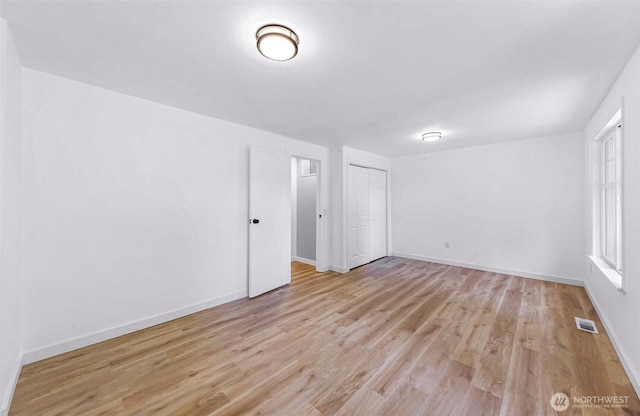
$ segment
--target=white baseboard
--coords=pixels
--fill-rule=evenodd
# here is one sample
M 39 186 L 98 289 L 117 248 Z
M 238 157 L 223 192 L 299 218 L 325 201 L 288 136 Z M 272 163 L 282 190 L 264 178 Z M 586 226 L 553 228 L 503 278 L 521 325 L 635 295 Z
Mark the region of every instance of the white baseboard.
M 350 269 L 347 267 L 332 266 L 334 265 L 330 266 L 330 270 L 335 272 L 343 274 L 348 272 Z
M 588 285 L 585 285 L 585 289 L 589 298 L 595 309 L 610 339 L 627 375 L 631 382 L 638 397 L 640 397 L 640 374 L 631 366 L 630 361 L 617 336 L 607 317 L 603 312 L 597 300 L 590 290 Z
M 147 328 L 182 317 L 225 303 L 248 296 L 246 291 L 240 291 L 231 294 L 189 306 L 156 315 L 119 326 L 99 331 L 70 340 L 29 351 L 23 353 L 22 362 L 24 365 L 94 344 L 143 329 Z
M 313 266 L 316 266 L 316 261 L 297 256 L 293 256 L 291 262 L 295 261 Z
M 491 272 L 522 277 L 528 278 L 583 287 L 584 285 L 584 281 L 573 278 L 541 274 L 508 269 L 490 266 L 454 261 L 411 254 L 398 252 L 394 252 L 390 254 L 393 256 L 436 263 Z
M 0 404 L 0 416 L 7 416 L 10 408 L 10 406 L 21 371 L 23 363 L 23 354 L 19 353 L 12 369 L 12 377 L 9 381 L 7 388 Z

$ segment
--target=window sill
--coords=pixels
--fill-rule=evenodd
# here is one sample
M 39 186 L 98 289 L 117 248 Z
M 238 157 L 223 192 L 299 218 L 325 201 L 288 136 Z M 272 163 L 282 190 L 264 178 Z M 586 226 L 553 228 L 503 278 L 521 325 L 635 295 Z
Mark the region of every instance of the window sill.
M 595 265 L 601 272 L 614 286 L 617 290 L 623 293 L 625 292 L 622 286 L 622 277 L 620 273 L 599 257 L 589 256 L 590 259 L 593 265 Z

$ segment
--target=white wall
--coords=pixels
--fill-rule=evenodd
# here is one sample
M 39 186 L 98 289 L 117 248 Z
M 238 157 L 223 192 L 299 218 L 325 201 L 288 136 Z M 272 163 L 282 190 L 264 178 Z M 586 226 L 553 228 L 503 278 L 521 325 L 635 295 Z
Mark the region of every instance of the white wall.
M 328 149 L 87 85 L 29 69 L 24 69 L 24 238 L 21 304 L 25 361 L 32 361 L 246 295 L 247 287 L 248 180 L 248 145 L 257 144 L 328 163 Z M 328 269 L 328 256 L 324 254 L 319 263 Z M 321 239 L 323 253 L 328 253 L 328 240 Z M 324 188 L 320 204 L 326 204 L 328 191 Z
M 296 251 L 296 256 L 300 258 L 315 261 L 316 259 L 316 192 L 317 176 L 301 176 L 299 169 L 296 176 L 297 182 L 296 193 L 297 201 L 296 208 L 297 212 L 296 217 L 296 242 L 297 246 Z M 315 163 L 314 160 L 309 163 Z
M 6 414 L 16 381 L 19 374 L 21 361 L 20 344 L 19 276 L 20 270 L 19 258 L 20 238 L 20 187 L 21 165 L 21 97 L 22 93 L 21 80 L 21 65 L 13 44 L 11 34 L 4 20 L 0 19 L 0 415 Z
M 587 256 L 592 253 L 586 251 L 582 257 L 582 264 L 585 265 L 586 286 L 592 300 L 604 322 L 638 394 L 640 394 L 640 327 L 638 320 L 640 313 L 640 140 L 640 49 L 638 49 L 599 108 L 590 120 L 584 131 L 585 164 L 590 168 L 592 157 L 592 144 L 595 137 L 606 122 L 619 101 L 623 100 L 623 215 L 624 221 L 623 244 L 623 273 L 626 293 L 619 292 L 597 267 L 592 267 Z M 585 245 L 588 251 L 592 246 L 592 209 L 593 193 L 591 169 L 587 169 L 585 185 L 587 190 L 585 204 L 587 215 L 584 227 L 586 236 Z
M 347 195 L 348 165 L 353 164 L 365 167 L 369 167 L 387 171 L 387 195 L 391 195 L 391 159 L 386 157 L 343 146 L 331 148 L 331 190 L 332 200 L 331 204 L 332 220 L 331 226 L 333 247 L 332 248 L 332 270 L 343 273 L 348 272 L 347 234 L 348 220 Z M 387 215 L 388 240 L 387 247 L 389 253 L 392 249 L 391 239 L 392 223 L 390 215 L 391 209 L 391 198 L 388 198 Z
M 515 141 L 441 152 L 430 153 L 394 159 L 392 167 L 392 215 L 394 227 L 393 240 L 394 254 L 474 267 L 487 270 L 499 270 L 519 275 L 560 280 L 569 279 L 582 280 L 584 243 L 584 188 L 583 173 L 584 155 L 581 135 L 577 133 L 558 136 Z M 450 248 L 445 248 L 445 241 L 450 242 Z
M 343 273 L 348 271 L 346 260 L 346 256 L 343 258 L 343 250 L 347 250 L 343 242 L 346 238 L 346 222 L 343 223 L 343 215 L 346 215 L 346 207 L 342 198 L 346 195 L 346 172 L 343 172 L 343 146 L 339 147 L 332 147 L 330 150 L 330 180 L 331 196 L 329 216 L 332 239 L 331 252 L 331 270 Z

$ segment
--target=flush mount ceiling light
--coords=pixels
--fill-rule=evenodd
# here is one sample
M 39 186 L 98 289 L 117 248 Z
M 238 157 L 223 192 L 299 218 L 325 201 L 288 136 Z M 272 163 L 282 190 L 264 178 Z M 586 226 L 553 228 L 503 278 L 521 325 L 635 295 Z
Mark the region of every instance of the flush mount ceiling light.
M 269 59 L 279 61 L 286 61 L 291 59 L 297 55 L 299 39 L 297 35 L 290 29 L 281 25 L 271 24 L 262 27 L 256 32 L 257 48 L 262 55 Z
M 443 133 L 439 132 L 428 132 L 422 134 L 422 140 L 426 142 L 433 142 L 441 139 Z

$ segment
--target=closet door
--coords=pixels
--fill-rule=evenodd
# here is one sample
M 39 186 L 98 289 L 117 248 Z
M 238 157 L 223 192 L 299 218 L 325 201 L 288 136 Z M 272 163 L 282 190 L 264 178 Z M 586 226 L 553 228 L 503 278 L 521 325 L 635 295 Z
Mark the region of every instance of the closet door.
M 387 201 L 386 194 L 386 172 L 369 168 L 369 195 L 370 231 L 370 255 L 369 261 L 374 261 L 387 255 L 387 226 L 386 222 L 387 212 L 386 205 Z
M 348 266 L 350 269 L 370 262 L 370 226 L 369 203 L 369 169 L 355 166 L 349 165 L 348 170 L 348 228 Z

